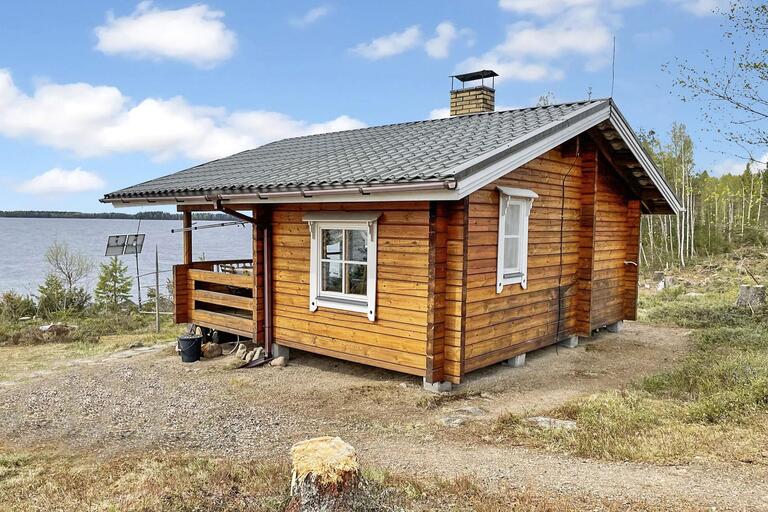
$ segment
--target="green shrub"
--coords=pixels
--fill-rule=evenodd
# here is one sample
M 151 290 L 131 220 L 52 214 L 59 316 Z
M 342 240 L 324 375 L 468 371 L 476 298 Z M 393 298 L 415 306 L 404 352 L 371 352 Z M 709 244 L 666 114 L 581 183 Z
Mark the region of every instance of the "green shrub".
M 37 307 L 33 298 L 29 296 L 24 296 L 19 294 L 14 291 L 9 291 L 0 295 L 0 318 L 10 321 L 17 321 L 23 317 L 30 317 L 36 315 Z

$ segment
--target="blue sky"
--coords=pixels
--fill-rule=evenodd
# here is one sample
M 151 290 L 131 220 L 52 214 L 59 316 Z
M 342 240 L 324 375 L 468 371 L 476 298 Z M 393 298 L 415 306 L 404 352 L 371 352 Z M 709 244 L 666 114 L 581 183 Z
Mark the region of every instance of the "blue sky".
M 103 193 L 287 136 L 444 116 L 452 74 L 490 67 L 500 73 L 496 96 L 498 107 L 535 105 L 538 97 L 551 92 L 557 101 L 573 100 L 610 95 L 612 37 L 617 37 L 615 99 L 634 127 L 666 133 L 674 121 L 686 122 L 695 139 L 699 167 L 722 172 L 735 166 L 726 148 L 703 131 L 696 105 L 681 102 L 671 90 L 673 77 L 660 68 L 677 58 L 700 64 L 704 49 L 717 47 L 721 41 L 720 17 L 710 14 L 719 0 L 512 0 L 464 1 L 440 0 L 369 2 L 347 0 L 279 2 L 162 0 L 143 2 L 71 0 L 67 2 L 9 2 L 0 21 L 0 187 L 4 209 L 57 209 L 96 211 L 112 209 L 97 202 Z

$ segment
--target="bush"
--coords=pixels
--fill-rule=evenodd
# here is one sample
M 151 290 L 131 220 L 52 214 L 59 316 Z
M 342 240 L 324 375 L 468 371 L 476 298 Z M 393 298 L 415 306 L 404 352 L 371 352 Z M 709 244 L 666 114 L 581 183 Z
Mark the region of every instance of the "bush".
M 23 317 L 30 317 L 36 314 L 37 308 L 34 299 L 29 296 L 23 296 L 13 291 L 9 291 L 0 295 L 0 317 L 5 320 L 16 321 Z
M 38 313 L 45 318 L 52 318 L 57 314 L 66 312 L 75 313 L 82 313 L 87 309 L 91 301 L 91 295 L 83 288 L 76 287 L 69 289 L 65 289 L 60 279 L 53 274 L 49 274 L 42 285 L 38 289 L 39 296 L 38 303 Z

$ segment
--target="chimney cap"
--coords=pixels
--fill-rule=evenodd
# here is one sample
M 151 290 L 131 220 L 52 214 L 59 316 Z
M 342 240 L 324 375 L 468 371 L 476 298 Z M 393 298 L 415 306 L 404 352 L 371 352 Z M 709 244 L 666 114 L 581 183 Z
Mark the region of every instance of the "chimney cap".
M 451 75 L 451 78 L 455 78 L 463 83 L 469 81 L 479 80 L 481 79 L 495 77 L 499 76 L 495 71 L 491 70 L 481 70 L 468 73 L 453 75 Z

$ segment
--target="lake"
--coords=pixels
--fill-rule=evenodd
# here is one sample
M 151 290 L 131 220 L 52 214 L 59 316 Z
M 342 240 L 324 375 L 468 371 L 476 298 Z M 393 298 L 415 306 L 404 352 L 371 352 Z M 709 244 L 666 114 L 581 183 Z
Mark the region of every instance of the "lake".
M 43 282 L 48 271 L 45 255 L 47 248 L 56 240 L 67 242 L 70 247 L 90 257 L 95 264 L 93 273 L 84 285 L 91 292 L 97 280 L 98 264 L 109 260 L 104 255 L 108 236 L 114 234 L 125 234 L 136 233 L 139 224 L 137 220 L 111 219 L 74 219 L 0 218 L 0 291 L 13 290 L 22 293 L 36 293 L 39 285 Z M 181 228 L 181 221 L 142 220 L 138 231 L 146 234 L 144 247 L 139 259 L 139 269 L 142 274 L 153 271 L 155 267 L 155 245 L 158 249 L 161 274 L 161 290 L 165 290 L 164 282 L 172 275 L 169 271 L 174 264 L 182 263 L 182 233 L 171 234 L 171 229 Z M 210 228 L 193 232 L 193 259 L 242 259 L 251 257 L 251 225 Z M 135 258 L 132 254 L 119 257 L 127 265 L 132 276 L 136 273 Z M 154 275 L 142 277 L 142 297 L 146 297 L 145 287 L 154 287 Z M 195 221 L 196 225 L 217 224 L 213 222 Z M 136 294 L 136 287 L 134 278 L 134 299 Z

